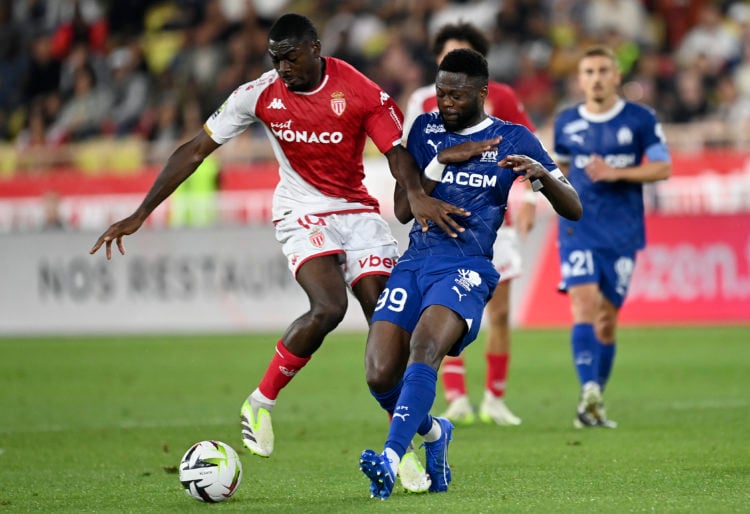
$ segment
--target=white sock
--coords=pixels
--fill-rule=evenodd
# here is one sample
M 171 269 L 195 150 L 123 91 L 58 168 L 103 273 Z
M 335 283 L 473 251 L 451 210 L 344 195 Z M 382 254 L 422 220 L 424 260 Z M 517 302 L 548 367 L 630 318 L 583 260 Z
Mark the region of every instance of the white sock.
M 250 401 L 251 405 L 255 408 L 261 406 L 265 408 L 270 412 L 275 404 L 277 400 L 272 400 L 263 395 L 261 391 L 257 387 L 250 396 Z
M 385 448 L 383 453 L 386 459 L 388 460 L 392 470 L 394 473 L 394 478 L 397 473 L 400 461 L 400 458 L 394 450 L 390 448 Z
M 442 435 L 442 428 L 439 422 L 433 416 L 433 421 L 432 426 L 428 433 L 424 435 L 424 442 L 434 442 L 440 439 Z

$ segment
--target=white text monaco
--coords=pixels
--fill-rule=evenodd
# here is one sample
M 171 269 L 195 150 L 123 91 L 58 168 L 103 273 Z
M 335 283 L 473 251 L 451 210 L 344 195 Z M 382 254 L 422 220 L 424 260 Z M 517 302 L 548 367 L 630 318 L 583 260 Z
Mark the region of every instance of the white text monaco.
M 462 172 L 455 173 L 449 170 L 448 170 L 443 174 L 441 182 L 444 183 L 455 183 L 461 185 L 465 185 L 473 187 L 496 187 L 497 176 L 489 176 L 482 174 Z
M 297 131 L 289 129 L 283 130 L 272 130 L 272 131 L 276 138 L 288 142 L 316 143 L 327 144 L 339 144 L 343 139 L 343 134 L 340 132 L 319 132 Z

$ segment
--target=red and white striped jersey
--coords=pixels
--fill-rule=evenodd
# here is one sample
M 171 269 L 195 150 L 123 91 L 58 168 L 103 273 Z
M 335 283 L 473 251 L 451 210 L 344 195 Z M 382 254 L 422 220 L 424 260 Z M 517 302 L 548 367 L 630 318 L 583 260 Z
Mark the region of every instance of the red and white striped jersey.
M 325 73 L 320 85 L 311 92 L 291 92 L 273 69 L 259 78 L 238 87 L 215 113 L 205 122 L 204 128 L 215 142 L 222 144 L 239 134 L 255 121 L 263 123 L 279 165 L 280 180 L 274 195 L 273 220 L 292 214 L 322 214 L 336 212 L 379 211 L 379 204 L 364 187 L 363 151 L 368 135 L 383 154 L 401 143 L 403 115 L 396 103 L 376 84 L 347 63 L 335 58 L 325 57 Z

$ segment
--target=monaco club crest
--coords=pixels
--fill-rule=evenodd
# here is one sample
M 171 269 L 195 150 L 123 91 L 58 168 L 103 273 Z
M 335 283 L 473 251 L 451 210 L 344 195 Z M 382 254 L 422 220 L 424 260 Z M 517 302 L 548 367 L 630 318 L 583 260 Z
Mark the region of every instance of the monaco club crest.
M 334 92 L 331 96 L 331 107 L 333 111 L 337 116 L 341 116 L 344 112 L 346 108 L 346 101 L 343 92 Z
M 309 235 L 309 240 L 312 245 L 317 248 L 322 248 L 325 241 L 325 236 L 321 230 L 315 228 Z

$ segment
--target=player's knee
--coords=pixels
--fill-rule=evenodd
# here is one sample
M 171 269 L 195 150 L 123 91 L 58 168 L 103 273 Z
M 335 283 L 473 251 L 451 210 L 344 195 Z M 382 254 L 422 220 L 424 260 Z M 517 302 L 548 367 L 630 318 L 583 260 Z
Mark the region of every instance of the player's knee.
M 597 339 L 602 342 L 607 343 L 615 340 L 617 323 L 615 319 L 607 316 L 598 318 L 595 328 Z
M 309 315 L 312 321 L 323 331 L 327 333 L 336 328 L 341 322 L 346 314 L 347 306 L 347 300 L 344 295 L 343 299 L 333 301 L 319 302 L 315 302 L 311 307 Z
M 368 386 L 371 391 L 380 392 L 388 391 L 394 387 L 398 381 L 399 377 L 394 373 L 394 366 L 390 366 L 383 362 L 368 361 L 366 367 L 366 381 Z

